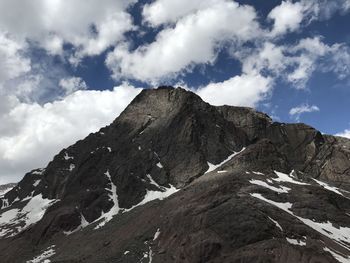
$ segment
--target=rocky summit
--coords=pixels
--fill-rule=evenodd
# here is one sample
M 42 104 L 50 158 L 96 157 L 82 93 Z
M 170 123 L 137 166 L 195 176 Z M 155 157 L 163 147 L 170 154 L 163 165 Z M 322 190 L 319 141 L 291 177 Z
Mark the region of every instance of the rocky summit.
M 195 94 L 180 88 L 160 87 L 156 89 L 143 90 L 113 123 L 58 153 L 45 168 L 31 171 L 11 190 L 0 196 L 0 262 L 94 262 L 128 262 L 132 263 L 195 262 L 350 262 L 350 140 L 343 138 L 325 135 L 305 124 L 289 124 L 273 122 L 269 116 L 250 108 L 226 106 L 216 107 L 204 102 Z

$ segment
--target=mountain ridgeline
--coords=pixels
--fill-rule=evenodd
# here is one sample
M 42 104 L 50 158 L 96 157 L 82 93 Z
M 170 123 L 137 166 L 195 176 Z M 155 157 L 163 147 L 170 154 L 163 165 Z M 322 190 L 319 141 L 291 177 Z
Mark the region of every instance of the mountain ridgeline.
M 273 122 L 269 116 L 250 108 L 226 106 L 216 107 L 204 102 L 195 94 L 180 88 L 160 87 L 156 89 L 143 90 L 111 125 L 103 128 L 57 154 L 46 168 L 32 170 L 11 190 L 0 196 L 0 246 L 1 262 L 200 262 L 350 262 L 350 171 L 350 140 L 323 134 L 306 124 L 288 124 Z

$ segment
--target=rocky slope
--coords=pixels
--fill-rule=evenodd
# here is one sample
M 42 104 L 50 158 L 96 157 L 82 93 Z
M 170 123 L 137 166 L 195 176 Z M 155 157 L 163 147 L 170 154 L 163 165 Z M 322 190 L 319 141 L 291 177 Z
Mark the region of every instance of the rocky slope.
M 45 169 L 38 169 L 27 173 L 19 184 L 0 198 L 0 244 L 1 262 L 350 262 L 350 148 L 350 140 L 326 135 L 304 124 L 291 124 L 275 123 L 266 115 L 249 108 L 224 106 L 216 107 L 207 104 L 194 94 L 179 88 L 161 87 L 155 90 L 143 90 L 114 122 L 57 154 Z
M 0 185 L 0 196 L 2 197 L 9 191 L 17 185 L 14 183 L 7 183 L 9 184 Z

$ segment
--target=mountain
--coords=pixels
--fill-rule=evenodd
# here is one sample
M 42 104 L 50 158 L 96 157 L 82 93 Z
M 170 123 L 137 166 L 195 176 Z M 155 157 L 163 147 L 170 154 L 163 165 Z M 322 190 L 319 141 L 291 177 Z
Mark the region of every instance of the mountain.
M 16 184 L 14 183 L 10 183 L 8 184 L 0 185 L 0 195 L 1 197 L 6 193 L 16 186 Z
M 350 140 L 323 134 L 306 124 L 289 124 L 273 122 L 270 117 L 251 108 L 225 106 L 215 107 L 204 102 L 195 94 L 180 88 L 160 87 L 152 90 L 143 90 L 111 125 L 103 128 L 57 154 L 46 168 L 30 171 L 15 187 L 0 198 L 0 244 L 1 262 L 235 262 L 350 262 Z

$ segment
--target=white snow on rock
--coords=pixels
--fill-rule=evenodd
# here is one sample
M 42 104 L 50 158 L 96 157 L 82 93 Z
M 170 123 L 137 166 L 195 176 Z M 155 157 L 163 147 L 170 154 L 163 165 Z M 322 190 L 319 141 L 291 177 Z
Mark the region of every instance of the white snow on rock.
M 294 171 L 292 171 L 290 175 L 285 174 L 277 171 L 274 171 L 278 178 L 273 178 L 271 179 L 277 182 L 285 182 L 294 184 L 303 185 L 310 185 L 307 183 L 305 183 L 295 180 L 293 175 L 292 175 Z
M 149 257 L 149 263 L 152 263 L 153 259 L 153 252 L 151 248 L 151 246 L 149 246 L 148 259 Z
M 69 169 L 70 172 L 74 170 L 75 169 L 75 165 L 74 164 L 70 164 Z
M 153 241 L 154 241 L 159 237 L 160 233 L 160 229 L 158 228 L 154 236 Z
M 235 152 L 227 157 L 225 160 L 218 164 L 216 164 L 216 165 L 209 162 L 207 162 L 207 163 L 209 167 L 207 171 L 206 170 L 205 174 L 211 172 L 215 170 L 224 164 L 229 161 L 237 155 L 244 151 L 245 149 L 246 148 L 242 148 L 242 150 L 238 152 Z
M 127 212 L 130 211 L 136 207 L 143 205 L 149 202 L 157 199 L 162 200 L 170 196 L 180 190 L 171 185 L 170 186 L 169 188 L 162 186 L 158 185 L 153 179 L 150 175 L 146 175 L 147 177 L 153 185 L 157 186 L 160 190 L 158 191 L 148 190 L 147 188 L 147 191 L 145 195 L 143 200 L 139 203 L 135 205 L 128 209 L 124 209 L 123 212 Z
M 108 178 L 110 182 L 111 186 L 111 189 L 107 189 L 106 187 L 106 190 L 110 192 L 109 196 L 111 201 L 113 202 L 113 207 L 106 213 L 102 212 L 102 215 L 94 222 L 101 221 L 95 228 L 96 229 L 97 229 L 103 226 L 111 220 L 112 220 L 113 216 L 117 215 L 119 213 L 120 209 L 118 201 L 117 189 L 116 185 L 112 182 L 112 179 L 110 174 L 108 170 L 107 170 L 105 174 Z
M 323 250 L 330 253 L 338 262 L 343 263 L 349 263 L 350 261 L 350 257 L 346 256 L 347 255 L 343 255 L 339 252 L 336 252 L 326 247 Z
M 253 193 L 249 195 L 275 206 L 295 217 L 308 226 L 323 235 L 335 241 L 340 245 L 341 245 L 347 249 L 350 249 L 350 228 L 340 226 L 339 228 L 335 227 L 330 221 L 324 222 L 318 222 L 295 215 L 291 210 L 292 204 L 288 202 L 286 203 L 281 203 L 270 200 L 264 197 L 258 193 Z
M 161 186 L 156 182 L 154 180 L 151 176 L 152 175 L 148 174 L 146 176 L 148 179 L 150 183 L 151 184 L 157 187 L 157 188 L 165 191 L 166 189 L 165 187 Z
M 259 180 L 252 179 L 252 180 L 248 181 L 252 184 L 258 185 L 271 190 L 278 193 L 288 193 L 291 189 L 287 187 L 282 186 L 276 187 L 270 185 L 263 181 Z
M 306 246 L 306 242 L 302 240 L 293 239 L 289 238 L 286 238 L 287 242 L 294 245 L 305 246 Z
M 64 231 L 64 232 L 65 235 L 69 235 L 81 230 L 82 229 L 88 226 L 89 224 L 89 223 L 85 218 L 82 213 L 81 215 L 80 213 L 81 222 L 79 226 L 75 229 L 71 231 Z
M 158 166 L 161 170 L 163 167 L 163 166 L 159 161 L 156 165 L 157 165 L 157 168 Z
M 3 209 L 8 207 L 9 206 L 9 202 L 8 199 L 2 199 L 3 201 L 2 207 L 0 209 Z
M 226 170 L 220 170 L 216 172 L 220 174 L 221 173 L 226 173 L 228 171 Z
M 60 200 L 54 200 L 46 199 L 42 198 L 42 194 L 32 197 L 30 200 L 22 209 L 12 209 L 5 212 L 0 215 L 0 236 L 13 236 L 17 234 L 25 229 L 41 220 L 45 213 L 48 207 L 49 207 Z
M 36 180 L 33 184 L 34 187 L 38 186 L 41 180 Z
M 26 262 L 27 263 L 49 263 L 52 261 L 48 259 L 54 255 L 55 255 L 55 245 L 53 245 L 49 247 L 39 255 L 34 258 L 33 259 Z
M 257 175 L 264 175 L 264 173 L 253 171 L 251 172 Z
M 107 147 L 107 149 L 110 153 L 112 151 L 111 147 Z
M 275 223 L 275 224 L 283 233 L 283 229 L 279 223 L 275 220 L 268 216 L 269 219 L 274 223 Z
M 168 188 L 164 187 L 165 190 L 163 191 L 157 191 L 147 190 L 147 192 L 143 200 L 139 203 L 130 208 L 125 210 L 126 212 L 131 210 L 138 206 L 144 205 L 145 204 L 149 202 L 157 199 L 162 200 L 170 196 L 180 190 L 174 187 L 175 186 L 170 185 L 170 188 Z
M 324 182 L 320 181 L 316 179 L 313 179 L 316 183 L 323 187 L 323 188 L 333 192 L 337 194 L 346 197 L 338 190 L 342 190 L 336 187 L 331 186 L 328 184 Z
M 66 160 L 75 159 L 73 157 L 69 156 L 70 155 L 66 152 L 64 153 L 66 154 L 62 157 Z
M 32 172 L 31 173 L 35 175 L 42 175 L 44 173 L 45 169 L 46 168 L 41 168 L 39 169 L 38 169 Z

